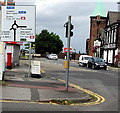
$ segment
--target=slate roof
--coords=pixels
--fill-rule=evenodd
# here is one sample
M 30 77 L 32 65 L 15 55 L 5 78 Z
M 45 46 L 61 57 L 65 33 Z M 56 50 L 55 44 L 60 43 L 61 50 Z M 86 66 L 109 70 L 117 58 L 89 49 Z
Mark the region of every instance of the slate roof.
M 107 18 L 109 19 L 110 25 L 118 21 L 119 19 L 120 21 L 120 12 L 109 11 L 108 14 Z

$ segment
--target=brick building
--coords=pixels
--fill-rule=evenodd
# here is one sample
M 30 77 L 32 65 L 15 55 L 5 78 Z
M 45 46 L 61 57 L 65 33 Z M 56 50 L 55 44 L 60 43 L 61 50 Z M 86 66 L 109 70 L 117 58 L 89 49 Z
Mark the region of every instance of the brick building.
M 95 54 L 94 47 L 95 49 L 94 45 L 94 41 L 97 39 L 99 39 L 100 32 L 101 28 L 105 28 L 106 24 L 106 19 L 108 18 L 98 15 L 96 16 L 91 16 L 90 19 L 90 37 L 91 38 L 87 39 L 86 43 L 87 41 L 86 47 L 86 51 L 89 55 L 94 56 L 95 56 L 94 52 Z
M 91 21 L 90 22 L 90 38 L 86 40 L 86 52 L 90 55 L 103 58 L 107 63 L 113 66 L 120 66 L 120 17 L 119 19 L 120 12 L 109 11 L 107 15 L 107 17 L 103 17 L 99 15 L 95 17 L 95 16 L 90 17 Z

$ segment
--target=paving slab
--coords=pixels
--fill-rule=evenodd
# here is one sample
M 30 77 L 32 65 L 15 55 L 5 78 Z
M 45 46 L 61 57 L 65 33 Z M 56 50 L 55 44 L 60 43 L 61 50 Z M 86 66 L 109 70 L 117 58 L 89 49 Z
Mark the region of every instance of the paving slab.
M 84 92 L 77 89 L 73 87 L 69 86 L 68 91 L 65 90 L 65 83 L 60 81 L 56 79 L 54 79 L 50 77 L 44 76 L 40 78 L 27 77 L 25 76 L 28 72 L 28 65 L 29 61 L 27 60 L 22 61 L 20 62 L 20 66 L 18 66 L 11 70 L 6 70 L 5 75 L 5 80 L 7 83 L 7 85 L 3 86 L 2 89 L 2 98 L 0 99 L 4 99 L 21 100 L 36 101 L 40 100 L 41 101 L 55 99 L 62 99 L 60 100 L 67 99 L 83 99 L 88 98 L 88 94 L 84 93 Z
M 13 100 L 31 100 L 31 94 L 30 89 L 26 88 L 22 88 L 18 87 L 20 88 L 16 87 L 9 87 L 5 86 L 5 88 L 3 85 L 2 90 L 2 99 L 6 99 L 10 100 L 8 99 Z

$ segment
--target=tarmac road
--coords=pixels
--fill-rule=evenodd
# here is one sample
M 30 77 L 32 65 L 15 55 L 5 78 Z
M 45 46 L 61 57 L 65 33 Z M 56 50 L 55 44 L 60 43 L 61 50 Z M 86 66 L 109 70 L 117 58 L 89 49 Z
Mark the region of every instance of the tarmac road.
M 96 70 L 87 69 L 82 67 L 70 67 L 70 70 L 69 83 L 72 83 L 77 85 L 81 87 L 89 90 L 99 94 L 105 97 L 106 101 L 103 103 L 97 105 L 85 106 L 74 106 L 54 105 L 48 104 L 24 103 L 9 103 L 4 102 L 2 105 L 2 109 L 5 111 L 118 111 L 118 73 L 114 71 Z M 42 69 L 46 71 L 46 74 L 44 75 L 48 76 L 64 80 L 66 79 L 66 72 L 62 64 L 58 63 L 56 62 L 58 61 L 48 61 L 45 59 L 38 59 L 41 60 Z M 30 91 L 37 95 L 37 91 L 34 90 Z M 38 96 L 33 96 L 32 100 L 37 99 Z M 74 62 L 72 63 L 76 65 Z
M 88 110 L 88 112 L 91 108 L 93 111 L 97 109 L 99 111 L 118 111 L 118 70 L 114 71 L 110 70 L 96 70 L 88 69 L 85 67 L 78 67 L 78 64 L 74 62 L 72 62 L 72 66 L 70 67 L 69 82 L 77 85 L 83 88 L 87 89 L 103 96 L 106 100 L 104 103 L 98 105 L 92 106 L 91 105 L 88 109 L 86 106 L 86 110 Z M 63 64 L 55 61 L 50 61 L 50 64 L 53 63 L 53 67 L 52 68 L 51 65 L 49 65 L 48 61 L 46 61 L 48 70 L 45 71 L 48 73 L 53 77 L 65 80 L 66 78 L 66 71 L 62 68 Z M 49 70 L 50 67 L 51 67 L 51 70 Z M 60 65 L 61 67 L 61 68 L 59 67 Z

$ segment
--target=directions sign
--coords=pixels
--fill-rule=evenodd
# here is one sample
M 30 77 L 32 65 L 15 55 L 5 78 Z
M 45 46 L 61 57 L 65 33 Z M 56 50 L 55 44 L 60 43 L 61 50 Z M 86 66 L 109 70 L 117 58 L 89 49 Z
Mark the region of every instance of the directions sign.
M 22 41 L 35 42 L 35 27 L 36 13 L 35 6 L 33 5 L 31 6 L 2 6 L 2 26 L 1 37 L 1 41 Z

